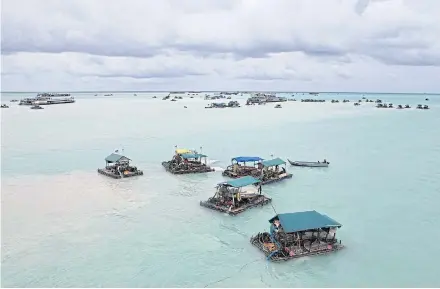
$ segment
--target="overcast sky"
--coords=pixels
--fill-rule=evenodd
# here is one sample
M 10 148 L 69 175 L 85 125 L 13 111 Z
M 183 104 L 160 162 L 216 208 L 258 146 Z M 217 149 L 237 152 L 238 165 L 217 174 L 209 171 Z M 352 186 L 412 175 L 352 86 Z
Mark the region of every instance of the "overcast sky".
M 2 91 L 30 91 L 139 90 L 267 90 L 292 91 L 440 92 L 440 0 L 174 0 L 2 0 Z

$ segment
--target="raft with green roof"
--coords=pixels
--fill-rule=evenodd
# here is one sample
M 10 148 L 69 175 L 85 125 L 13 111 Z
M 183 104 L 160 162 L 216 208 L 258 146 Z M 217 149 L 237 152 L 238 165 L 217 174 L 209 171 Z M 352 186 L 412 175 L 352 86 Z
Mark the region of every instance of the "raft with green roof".
M 262 194 L 261 186 L 255 187 L 257 185 L 261 182 L 260 180 L 250 176 L 246 176 L 241 178 L 236 179 L 221 183 L 216 186 L 216 192 L 213 197 L 210 198 L 206 201 L 201 201 L 200 205 L 204 207 L 232 215 L 236 215 L 254 207 L 267 205 L 272 199 Z
M 126 178 L 136 176 L 143 175 L 143 171 L 137 169 L 137 167 L 130 165 L 130 159 L 125 156 L 115 153 L 113 153 L 108 156 L 105 159 L 106 164 L 105 168 L 101 168 L 97 170 L 100 174 L 116 179 Z
M 169 172 L 173 174 L 184 174 L 201 173 L 212 172 L 215 170 L 208 166 L 206 161 L 207 155 L 201 154 L 194 150 L 184 149 L 176 149 L 175 154 L 171 160 L 162 162 L 163 167 Z
M 262 175 L 260 178 L 262 181 L 261 185 L 264 185 L 280 181 L 291 178 L 294 176 L 292 174 L 287 172 L 286 169 L 286 162 L 280 158 L 276 158 L 274 159 L 262 161 Z
M 342 226 L 341 224 L 326 215 L 313 211 L 278 214 L 269 220 L 270 226 L 270 232 L 258 233 L 257 235 L 250 238 L 250 243 L 256 247 L 266 255 L 267 260 L 274 261 L 285 261 L 291 259 L 307 256 L 326 254 L 344 248 L 340 240 L 336 239 L 336 230 Z

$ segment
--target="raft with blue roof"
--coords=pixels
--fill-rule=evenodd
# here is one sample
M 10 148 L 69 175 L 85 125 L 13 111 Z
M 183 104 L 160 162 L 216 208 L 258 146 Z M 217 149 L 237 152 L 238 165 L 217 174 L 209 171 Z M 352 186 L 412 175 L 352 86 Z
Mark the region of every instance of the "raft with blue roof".
M 341 224 L 326 215 L 313 211 L 302 212 L 278 214 L 269 220 L 270 226 L 270 232 L 259 233 L 255 236 L 251 237 L 250 242 L 266 255 L 267 260 L 277 262 L 307 256 L 325 254 L 336 251 L 345 247 L 336 237 L 336 230 L 342 226 Z
M 213 197 L 210 198 L 206 201 L 201 201 L 200 205 L 204 207 L 232 215 L 236 215 L 254 207 L 266 205 L 271 202 L 272 199 L 262 194 L 261 186 L 255 187 L 261 182 L 260 180 L 250 176 L 246 176 L 241 178 L 236 179 L 221 183 L 216 186 L 216 192 Z
M 261 171 L 262 167 L 261 163 L 263 160 L 262 158 L 255 156 L 238 156 L 240 157 L 235 157 L 230 160 L 232 164 L 223 171 L 222 175 L 227 177 L 234 178 L 239 178 L 245 176 L 252 176 L 258 179 L 261 175 Z
M 143 171 L 140 170 L 136 167 L 130 165 L 130 159 L 125 156 L 115 153 L 113 153 L 108 156 L 105 159 L 106 164 L 105 168 L 101 168 L 96 171 L 101 174 L 115 179 L 119 179 L 124 178 L 136 176 L 143 175 Z
M 208 166 L 206 161 L 207 155 L 201 154 L 194 150 L 184 149 L 176 149 L 175 154 L 171 161 L 166 161 L 162 162 L 163 167 L 169 172 L 173 174 L 184 174 L 201 173 L 212 172 L 215 170 Z
M 286 162 L 280 158 L 276 158 L 274 159 L 262 161 L 262 168 L 263 166 L 262 173 L 260 178 L 262 181 L 261 185 L 264 185 L 272 183 L 281 181 L 287 179 L 292 178 L 293 175 L 287 172 L 286 169 Z

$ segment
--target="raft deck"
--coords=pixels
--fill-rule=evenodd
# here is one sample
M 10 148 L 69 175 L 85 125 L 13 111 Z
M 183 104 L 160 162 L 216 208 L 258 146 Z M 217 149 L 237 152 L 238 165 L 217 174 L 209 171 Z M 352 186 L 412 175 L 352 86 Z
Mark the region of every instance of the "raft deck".
M 216 171 L 212 168 L 203 164 L 197 165 L 192 164 L 189 169 L 175 169 L 171 168 L 170 163 L 172 162 L 168 161 L 163 161 L 165 162 L 162 162 L 163 167 L 165 168 L 167 172 L 169 172 L 173 174 L 187 174 L 202 173 L 213 172 Z
M 287 173 L 285 173 L 280 175 L 276 178 L 272 178 L 261 182 L 261 185 L 264 185 L 273 183 L 281 181 L 285 179 L 288 179 L 293 177 L 293 174 Z
M 130 172 L 119 174 L 113 172 L 113 171 L 103 168 L 105 169 L 99 169 L 97 170 L 100 174 L 116 179 L 126 178 L 131 177 L 143 175 L 143 171 L 138 170 L 134 172 Z
M 219 205 L 209 201 L 200 201 L 200 206 L 201 206 L 218 211 L 223 213 L 227 213 L 230 215 L 236 215 L 254 207 L 266 205 L 272 201 L 272 199 L 262 195 L 259 196 L 255 198 L 257 199 L 251 202 L 237 208 L 229 209 L 229 206 Z
M 294 249 L 285 247 L 277 251 L 277 246 L 272 242 L 266 242 L 264 241 L 270 238 L 268 233 L 258 233 L 257 235 L 250 238 L 250 243 L 264 253 L 266 257 L 270 256 L 269 260 L 273 262 L 280 262 L 307 256 L 321 255 L 326 254 L 340 250 L 346 247 L 340 243 L 336 242 L 332 244 L 323 242 L 321 242 L 318 244 L 313 244 L 307 243 L 303 246 L 299 248 Z

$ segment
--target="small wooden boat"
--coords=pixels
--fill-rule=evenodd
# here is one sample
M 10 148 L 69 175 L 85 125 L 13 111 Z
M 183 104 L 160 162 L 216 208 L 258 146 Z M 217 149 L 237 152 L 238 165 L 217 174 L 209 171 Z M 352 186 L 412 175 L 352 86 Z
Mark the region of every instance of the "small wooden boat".
M 45 109 L 41 106 L 39 105 L 34 105 L 29 108 L 31 109 Z
M 279 104 L 278 104 L 274 107 L 277 108 L 281 108 L 283 107 Z
M 288 159 L 288 161 L 292 166 L 309 167 L 328 167 L 330 163 L 325 160 L 322 162 L 315 162 L 297 161 L 292 161 Z
M 1 108 L 9 108 L 9 106 L 5 104 L 3 104 L 2 103 Z

